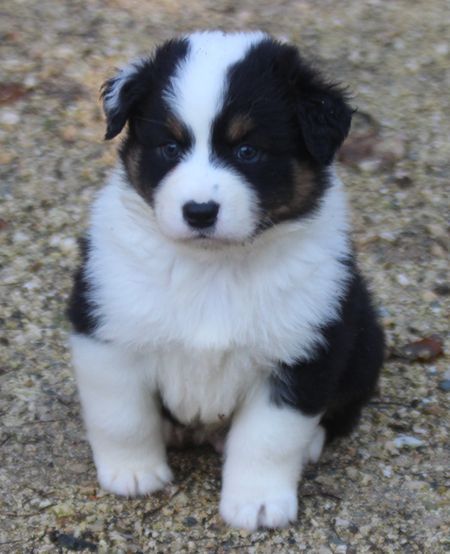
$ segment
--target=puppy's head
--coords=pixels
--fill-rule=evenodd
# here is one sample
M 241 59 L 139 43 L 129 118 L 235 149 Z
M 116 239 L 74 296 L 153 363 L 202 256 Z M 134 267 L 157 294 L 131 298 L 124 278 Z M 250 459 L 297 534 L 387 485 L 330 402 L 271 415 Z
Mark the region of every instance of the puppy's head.
M 327 83 L 301 59 L 296 48 L 276 41 L 262 33 L 225 34 L 220 32 L 203 32 L 165 43 L 151 57 L 131 65 L 105 83 L 103 91 L 104 106 L 107 119 L 106 139 L 114 138 L 128 122 L 128 132 L 121 148 L 121 155 L 130 183 L 152 208 L 161 233 L 176 240 L 201 241 L 205 239 L 226 243 L 243 242 L 278 222 L 300 218 L 316 207 L 326 186 L 326 169 L 349 130 L 352 113 L 339 89 Z

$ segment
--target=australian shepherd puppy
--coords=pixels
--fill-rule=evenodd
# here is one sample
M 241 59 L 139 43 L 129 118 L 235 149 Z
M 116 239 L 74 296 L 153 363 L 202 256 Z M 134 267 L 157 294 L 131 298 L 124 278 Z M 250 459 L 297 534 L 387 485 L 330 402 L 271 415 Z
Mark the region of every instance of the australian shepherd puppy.
M 104 84 L 103 99 L 107 122 L 106 140 L 114 138 L 128 124 L 117 167 L 95 201 L 69 308 L 73 329 L 71 347 L 86 426 L 101 486 L 119 495 L 132 496 L 155 492 L 173 479 L 166 457 L 166 446 L 190 434 L 194 441 L 207 440 L 223 445 L 224 461 L 220 513 L 230 525 L 252 530 L 260 526 L 281 528 L 297 518 L 297 485 L 305 464 L 319 459 L 325 440 L 350 431 L 375 387 L 382 360 L 383 338 L 364 282 L 357 268 L 349 234 L 345 195 L 333 165 L 333 157 L 349 131 L 352 113 L 341 90 L 326 81 L 302 59 L 295 47 L 278 42 L 262 32 L 227 34 L 217 31 L 196 33 L 161 45 L 150 58 L 134 62 Z

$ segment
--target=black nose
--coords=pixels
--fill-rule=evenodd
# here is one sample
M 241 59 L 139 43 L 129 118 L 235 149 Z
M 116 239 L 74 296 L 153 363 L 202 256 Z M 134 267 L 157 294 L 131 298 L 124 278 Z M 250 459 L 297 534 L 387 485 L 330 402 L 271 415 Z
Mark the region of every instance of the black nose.
M 219 209 L 219 204 L 213 201 L 211 201 L 204 203 L 198 203 L 194 201 L 188 201 L 182 208 L 184 218 L 191 227 L 201 229 L 209 227 L 215 223 Z

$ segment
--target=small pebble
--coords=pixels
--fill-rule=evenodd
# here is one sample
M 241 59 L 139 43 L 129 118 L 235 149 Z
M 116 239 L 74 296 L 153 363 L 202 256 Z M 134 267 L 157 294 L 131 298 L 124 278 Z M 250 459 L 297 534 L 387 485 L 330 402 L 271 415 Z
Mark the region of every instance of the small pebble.
M 397 282 L 401 285 L 404 286 L 406 286 L 410 284 L 410 281 L 408 277 L 404 274 L 398 274 L 396 277 Z
M 450 392 L 450 379 L 445 379 L 447 380 L 443 380 L 438 383 L 438 388 L 443 391 L 446 392 Z
M 398 448 L 407 447 L 416 448 L 424 445 L 423 441 L 412 436 L 406 435 L 400 435 L 394 439 L 393 444 Z
M 348 520 L 337 517 L 336 517 L 335 521 L 335 525 L 338 527 L 342 527 L 345 528 L 349 527 L 350 523 Z
M 183 522 L 186 526 L 191 527 L 195 526 L 198 522 L 196 518 L 191 516 L 186 516 L 188 517 L 184 518 Z
M 87 468 L 86 464 L 80 463 L 74 463 L 69 466 L 70 471 L 76 474 L 85 474 L 87 470 Z
M 435 45 L 434 49 L 437 54 L 443 56 L 447 56 L 449 52 L 449 45 L 447 42 L 443 42 Z
M 429 291 L 427 290 L 422 293 L 422 297 L 425 302 L 432 302 L 436 300 L 436 295 L 433 291 Z
M 19 123 L 20 119 L 20 117 L 18 113 L 14 111 L 4 111 L 4 112 L 0 114 L 0 123 L 7 125 L 15 125 Z
M 437 283 L 433 289 L 433 292 L 438 295 L 444 296 L 445 295 L 449 295 L 450 293 L 450 284 L 448 283 Z

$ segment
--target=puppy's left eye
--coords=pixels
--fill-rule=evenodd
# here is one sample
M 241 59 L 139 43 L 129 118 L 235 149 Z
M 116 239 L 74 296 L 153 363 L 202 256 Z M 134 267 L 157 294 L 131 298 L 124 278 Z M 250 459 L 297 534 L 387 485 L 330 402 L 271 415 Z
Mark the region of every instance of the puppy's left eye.
M 172 141 L 162 145 L 158 148 L 160 155 L 168 161 L 175 161 L 180 158 L 182 153 L 182 148 L 176 141 Z
M 250 163 L 258 161 L 261 157 L 261 151 L 254 147 L 248 144 L 244 144 L 239 146 L 235 149 L 235 155 L 240 162 Z

